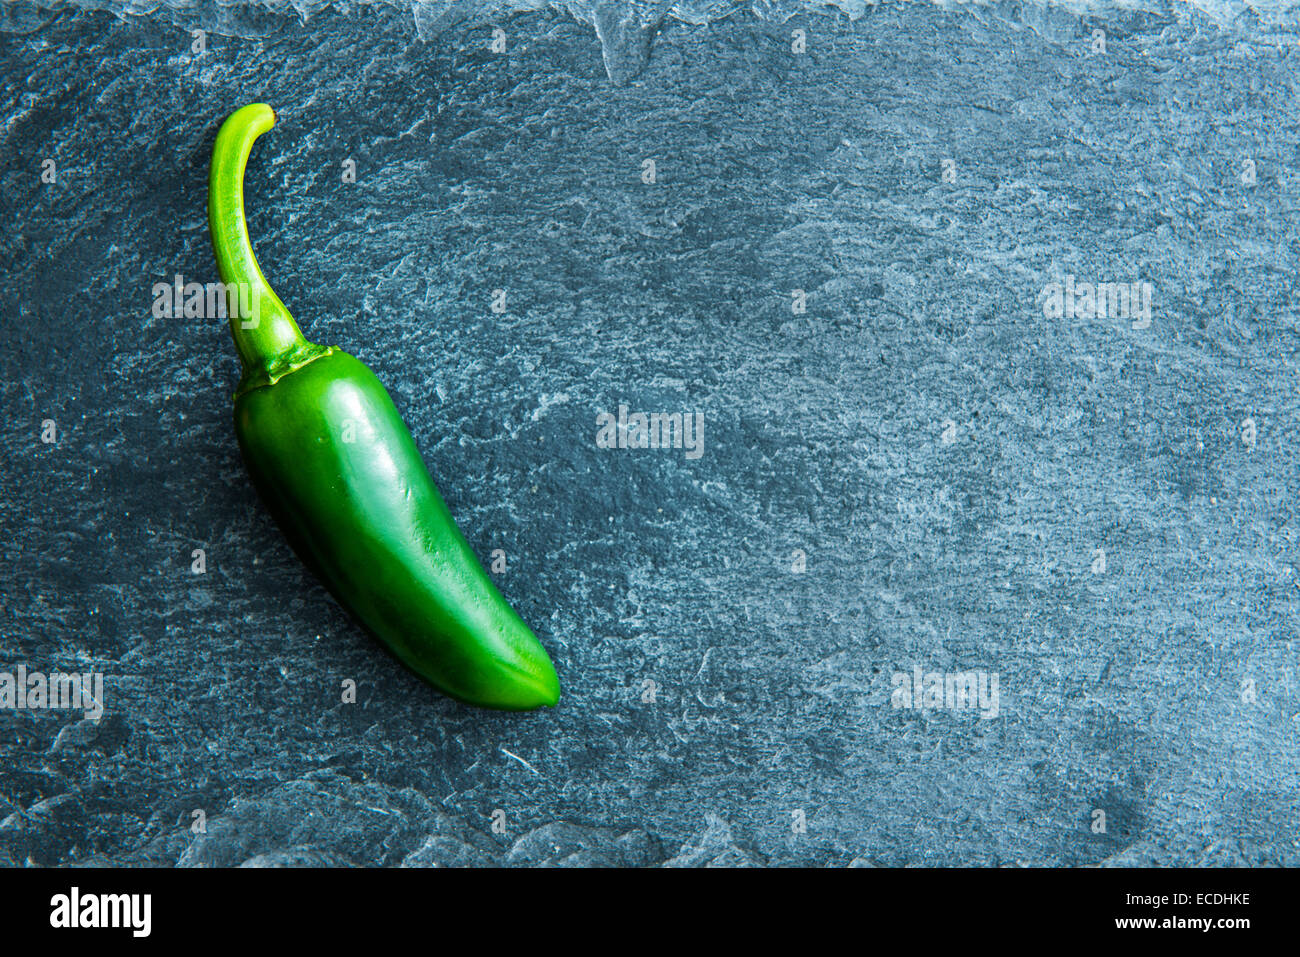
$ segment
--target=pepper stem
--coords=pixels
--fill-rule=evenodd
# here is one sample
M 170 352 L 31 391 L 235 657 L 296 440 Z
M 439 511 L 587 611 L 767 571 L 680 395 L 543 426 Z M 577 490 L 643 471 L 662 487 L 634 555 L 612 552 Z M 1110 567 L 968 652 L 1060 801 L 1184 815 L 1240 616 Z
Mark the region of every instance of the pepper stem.
M 216 137 L 210 173 L 208 212 L 211 237 L 220 277 L 225 286 L 230 329 L 244 370 L 239 392 L 274 380 L 326 350 L 305 340 L 295 320 L 270 286 L 258 265 L 249 237 L 244 211 L 243 178 L 253 142 L 274 125 L 276 117 L 271 107 L 260 102 L 244 106 L 226 118 Z

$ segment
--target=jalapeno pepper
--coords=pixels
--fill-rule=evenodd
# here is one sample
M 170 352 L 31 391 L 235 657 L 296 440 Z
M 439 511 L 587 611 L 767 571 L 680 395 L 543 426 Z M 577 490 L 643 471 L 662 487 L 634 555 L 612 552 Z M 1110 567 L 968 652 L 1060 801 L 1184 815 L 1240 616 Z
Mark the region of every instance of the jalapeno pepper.
M 230 115 L 217 133 L 210 176 L 209 225 L 220 276 L 226 287 L 230 326 L 243 371 L 234 398 L 235 432 L 253 484 L 298 555 L 316 574 L 347 611 L 418 675 L 454 698 L 479 706 L 516 711 L 556 704 L 561 690 L 553 665 L 537 638 L 496 589 L 457 527 L 386 389 L 363 363 L 339 349 L 310 343 L 261 273 L 249 239 L 244 213 L 243 176 L 254 139 L 274 126 L 275 112 L 266 104 L 251 104 Z

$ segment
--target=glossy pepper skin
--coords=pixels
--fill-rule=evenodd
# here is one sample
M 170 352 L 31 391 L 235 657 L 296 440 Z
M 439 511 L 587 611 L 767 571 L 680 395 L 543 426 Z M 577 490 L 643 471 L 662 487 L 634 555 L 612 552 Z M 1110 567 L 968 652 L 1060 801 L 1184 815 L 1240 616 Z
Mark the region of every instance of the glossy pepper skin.
M 231 331 L 244 368 L 233 408 L 237 438 L 255 487 L 298 555 L 357 620 L 417 674 L 451 696 L 474 705 L 513 711 L 555 705 L 560 692 L 556 671 L 537 638 L 496 589 L 452 519 L 386 389 L 363 363 L 338 349 L 309 343 L 262 275 L 249 242 L 243 207 L 243 174 L 253 141 L 275 123 L 275 113 L 265 104 L 251 104 L 230 115 L 217 134 L 210 177 L 209 223 L 220 276 L 227 285 Z

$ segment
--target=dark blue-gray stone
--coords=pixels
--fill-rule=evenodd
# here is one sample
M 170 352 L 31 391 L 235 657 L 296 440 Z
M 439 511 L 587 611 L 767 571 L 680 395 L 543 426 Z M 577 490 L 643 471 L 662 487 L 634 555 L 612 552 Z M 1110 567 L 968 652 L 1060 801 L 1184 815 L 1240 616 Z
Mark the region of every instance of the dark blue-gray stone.
M 258 865 L 1300 864 L 1296 538 L 1300 425 L 1296 269 L 1300 238 L 1299 45 L 1292 17 L 1214 21 L 1182 5 L 1085 16 L 1025 3 L 949 10 L 887 3 L 854 20 L 777 7 L 662 10 L 649 3 L 486 17 L 457 4 L 322 10 L 305 21 L 265 7 L 169 9 L 147 17 L 5 5 L 0 34 L 0 262 L 7 313 L 0 342 L 0 667 L 103 672 L 106 715 L 92 728 L 79 712 L 0 712 L 0 863 Z M 265 271 L 310 338 L 354 352 L 387 383 L 462 529 L 483 561 L 504 550 L 500 587 L 554 656 L 565 690 L 558 709 L 526 716 L 480 712 L 441 698 L 360 633 L 292 554 L 250 488 L 230 427 L 236 356 L 221 320 L 152 315 L 155 283 L 215 280 L 204 207 L 211 140 L 224 115 L 252 99 L 275 105 L 281 122 L 255 146 L 246 185 L 251 232 Z M 996 672 L 999 714 L 893 708 L 894 673 Z M 702 414 L 704 451 L 598 448 L 597 416 L 618 409 Z M 1152 284 L 1152 323 L 1049 316 L 1044 290 L 1065 279 Z M 212 30 L 196 53 L 190 25 Z

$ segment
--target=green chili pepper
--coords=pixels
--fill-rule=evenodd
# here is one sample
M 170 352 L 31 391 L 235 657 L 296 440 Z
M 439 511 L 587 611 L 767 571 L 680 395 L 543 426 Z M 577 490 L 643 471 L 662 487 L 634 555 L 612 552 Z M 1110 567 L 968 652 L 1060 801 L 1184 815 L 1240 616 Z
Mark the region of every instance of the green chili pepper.
M 362 362 L 336 348 L 310 344 L 262 274 L 251 247 L 243 207 L 243 175 L 254 139 L 274 125 L 275 113 L 266 104 L 251 104 L 230 115 L 217 134 L 210 176 L 209 223 L 218 269 L 226 288 L 230 326 L 244 372 L 234 397 L 235 430 L 252 482 L 299 556 L 358 621 L 421 677 L 453 697 L 474 705 L 515 711 L 556 704 L 560 691 L 556 671 L 542 645 L 493 585 L 458 528 L 429 475 L 412 438 L 383 385 Z

